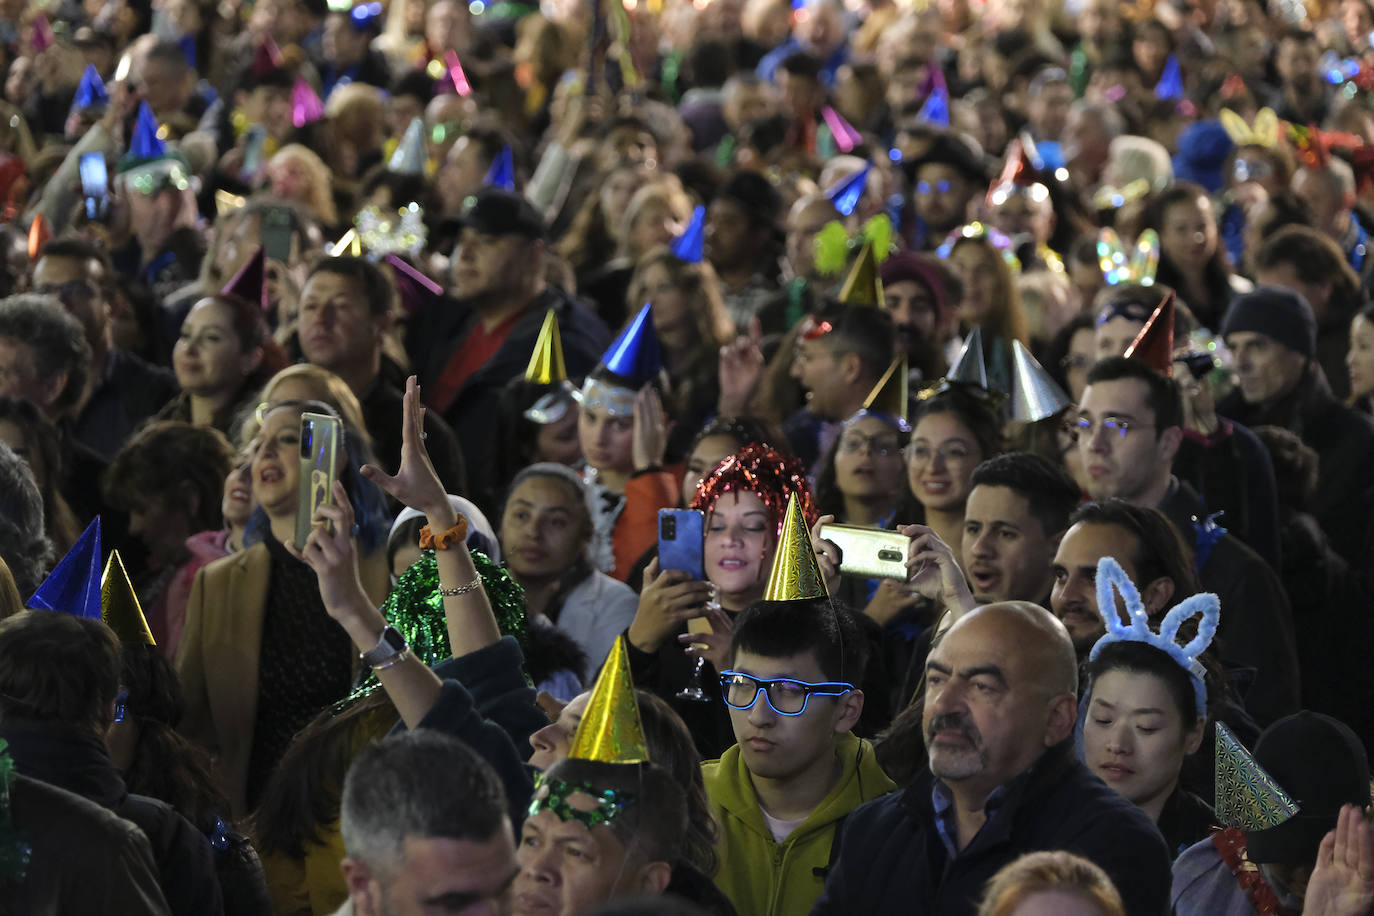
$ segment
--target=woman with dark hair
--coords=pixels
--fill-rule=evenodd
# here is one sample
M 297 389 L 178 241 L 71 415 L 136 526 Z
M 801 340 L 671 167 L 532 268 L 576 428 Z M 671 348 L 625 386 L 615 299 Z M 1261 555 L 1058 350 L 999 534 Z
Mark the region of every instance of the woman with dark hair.
M 937 251 L 961 285 L 962 296 L 957 306 L 958 321 L 965 334 L 976 327 L 981 329 L 988 377 L 993 389 L 1010 392 L 1012 343 L 1017 340 L 1029 348 L 1031 342 L 1029 325 L 1018 294 L 1015 278 L 1019 270 L 1005 235 L 995 238 L 978 224 L 956 230 Z
M 59 483 L 63 478 L 63 459 L 58 430 L 31 402 L 15 397 L 0 397 L 0 440 L 27 463 L 39 488 L 43 504 L 44 528 L 58 554 L 63 555 L 74 545 L 82 530 L 81 523 L 59 488 Z
M 43 531 L 43 517 L 41 497 L 30 470 L 19 456 L 0 442 L 0 555 L 10 563 L 14 582 L 25 596 L 31 595 L 43 581 L 53 560 L 53 545 Z
M 568 385 L 563 382 L 539 383 L 515 377 L 499 393 L 495 440 L 503 446 L 495 451 L 496 472 L 492 476 L 492 487 L 484 504 L 496 505 L 501 502 L 513 479 L 520 470 L 534 463 L 551 462 L 578 468 L 583 464 L 583 453 L 578 431 L 579 409 Z
M 1002 452 L 1001 422 L 987 402 L 985 393 L 965 386 L 953 386 L 918 404 L 906 455 L 907 481 L 914 504 L 899 510 L 898 517 L 903 523 L 920 522 L 931 528 L 946 544 L 957 545 L 962 543 L 964 508 L 971 487 L 970 478 L 978 464 Z
M 1217 220 L 1210 197 L 1204 188 L 1191 182 L 1178 181 L 1154 197 L 1146 211 L 1145 228 L 1155 228 L 1160 240 L 1160 258 L 1156 278 L 1157 282 L 1177 290 L 1180 298 L 1189 304 L 1202 327 L 1216 328 L 1233 295 L 1251 288 L 1250 283 L 1232 272 L 1224 246 L 1220 245 Z
M 346 695 L 353 681 L 356 655 L 347 636 L 330 620 L 323 607 L 314 573 L 285 546 L 294 540 L 299 484 L 300 418 L 304 411 L 338 415 L 322 402 L 278 402 L 265 409 L 251 465 L 251 487 L 258 506 L 245 534 L 245 550 L 207 565 L 194 579 L 176 664 L 186 692 L 187 712 L 183 732 L 218 756 L 217 777 L 236 817 L 250 809 L 293 735 L 319 711 Z M 372 456 L 354 428 L 344 423 L 338 458 L 339 478 L 356 509 L 362 582 L 372 600 L 379 605 L 390 589 L 384 549 L 389 523 L 383 494 L 357 471 Z
M 158 412 L 157 418 L 211 427 L 233 439 L 243 411 L 252 405 L 257 393 L 269 378 L 286 364 L 285 354 L 272 339 L 260 305 L 233 295 L 216 295 L 199 300 L 186 316 L 173 349 L 172 362 L 182 392 Z
M 144 426 L 115 455 L 103 479 L 105 498 L 110 505 L 129 513 L 129 534 L 139 539 L 149 554 L 149 571 L 135 584 L 157 644 L 172 658 L 184 624 L 189 583 L 175 590 L 171 586 L 181 568 L 193 559 L 186 542 L 194 533 L 221 527 L 224 484 L 233 464 L 233 451 L 225 437 L 215 429 L 159 419 Z
M 181 686 L 171 665 L 152 644 L 125 644 L 122 648 L 121 699 L 116 708 L 115 720 L 105 738 L 113 763 L 121 772 L 129 792 L 165 801 L 210 839 L 223 897 L 225 916 L 254 916 L 271 910 L 263 868 L 250 841 L 227 820 L 228 802 L 214 784 L 211 761 L 204 750 L 190 743 L 175 730 L 182 717 L 184 706 Z

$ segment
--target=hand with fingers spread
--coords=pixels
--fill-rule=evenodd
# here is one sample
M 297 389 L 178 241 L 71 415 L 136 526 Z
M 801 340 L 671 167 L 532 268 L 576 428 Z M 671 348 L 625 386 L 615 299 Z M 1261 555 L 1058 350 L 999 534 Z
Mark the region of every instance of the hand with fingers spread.
M 736 340 L 721 347 L 718 368 L 720 392 L 718 403 L 718 413 L 722 416 L 748 416 L 756 393 L 763 379 L 765 362 L 761 347 L 762 332 L 759 320 L 755 318 L 750 321 L 749 334 L 738 336 Z
M 679 631 L 687 620 L 704 615 L 704 607 L 711 597 L 710 583 L 691 579 L 688 573 L 678 570 L 661 571 L 656 557 L 645 568 L 642 590 L 636 615 L 628 631 L 630 642 L 643 652 L 653 653 Z
M 677 639 L 683 644 L 685 652 L 694 658 L 704 658 L 718 672 L 728 669 L 731 661 L 730 650 L 734 627 L 733 620 L 719 605 L 712 603 L 706 605 L 705 611 L 701 616 L 705 617 L 711 626 L 711 633 L 704 632 L 680 634 Z
M 331 503 L 322 503 L 316 510 L 310 535 L 302 549 L 288 543 L 287 548 L 299 559 L 306 563 L 317 575 L 322 602 L 331 617 L 347 627 L 363 607 L 372 608 L 359 576 L 353 530 L 355 515 L 342 482 L 334 481 Z
M 819 570 L 825 582 L 828 592 L 833 595 L 840 584 L 840 566 L 842 562 L 842 549 L 832 541 L 821 537 L 820 533 L 822 526 L 835 523 L 835 515 L 825 515 L 820 517 L 812 528 L 810 534 L 812 548 L 817 560 Z
M 633 411 L 633 429 L 632 452 L 635 471 L 639 472 L 662 466 L 667 446 L 667 427 L 661 399 L 657 391 L 650 385 L 646 385 L 637 394 Z
M 1302 912 L 1307 916 L 1364 916 L 1374 911 L 1374 832 L 1363 810 L 1353 805 L 1344 805 L 1340 811 L 1336 828 L 1326 835 L 1320 845 L 1315 866 L 1308 883 Z
M 439 532 L 450 528 L 457 520 L 444 488 L 430 460 L 424 443 L 423 424 L 424 409 L 420 402 L 420 389 L 415 375 L 407 379 L 404 399 L 401 462 L 395 475 L 389 475 L 377 466 L 369 464 L 362 468 L 362 475 L 405 505 L 426 515 L 432 531 Z
M 864 614 L 881 626 L 885 626 L 905 611 L 915 606 L 923 596 L 909 582 L 892 579 L 882 579 L 879 584 L 872 598 L 864 609 Z
M 942 540 L 934 530 L 924 525 L 898 525 L 898 531 L 911 539 L 906 565 L 909 573 L 909 582 L 915 592 L 934 601 L 944 609 L 952 612 L 951 621 L 977 605 L 951 547 Z

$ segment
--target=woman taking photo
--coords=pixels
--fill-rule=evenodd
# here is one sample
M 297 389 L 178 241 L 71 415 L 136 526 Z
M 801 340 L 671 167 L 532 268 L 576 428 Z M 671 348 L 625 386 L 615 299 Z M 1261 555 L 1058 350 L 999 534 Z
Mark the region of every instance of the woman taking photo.
M 176 664 L 186 692 L 187 709 L 183 732 L 217 756 L 217 776 L 236 817 L 250 809 L 295 732 L 324 708 L 347 694 L 354 680 L 356 656 L 347 637 L 331 622 L 322 605 L 314 573 L 287 548 L 294 541 L 300 482 L 300 421 L 303 411 L 338 415 L 321 402 L 282 402 L 266 407 L 251 464 L 252 494 L 259 507 L 247 529 L 247 549 L 202 568 L 192 587 Z M 389 579 L 384 547 L 388 526 L 383 497 L 375 485 L 361 478 L 356 469 L 372 457 L 355 430 L 344 423 L 338 458 L 339 478 L 357 510 L 361 579 L 371 599 L 379 605 L 388 593 Z

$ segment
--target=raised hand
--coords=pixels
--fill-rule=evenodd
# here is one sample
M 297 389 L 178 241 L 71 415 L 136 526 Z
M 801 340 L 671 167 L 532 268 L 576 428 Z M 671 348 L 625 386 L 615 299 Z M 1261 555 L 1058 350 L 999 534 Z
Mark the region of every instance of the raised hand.
M 632 453 L 635 471 L 643 471 L 662 466 L 667 443 L 667 427 L 660 396 L 652 386 L 647 385 L 638 392 L 634 403 Z
M 395 475 L 389 475 L 376 465 L 368 464 L 361 469 L 362 475 L 402 503 L 425 514 L 433 531 L 438 532 L 451 527 L 457 520 L 444 488 L 432 466 L 424 442 L 423 419 L 424 408 L 420 405 L 420 390 L 416 377 L 412 375 L 407 379 L 402 424 L 403 439 L 400 466 Z
M 879 584 L 872 598 L 864 609 L 864 614 L 880 625 L 885 626 L 906 610 L 916 605 L 923 596 L 908 582 L 891 579 L 882 579 Z
M 820 517 L 812 528 L 810 533 L 812 550 L 815 555 L 820 573 L 824 579 L 828 593 L 834 594 L 839 585 L 842 556 L 842 549 L 832 541 L 821 537 L 820 532 L 822 527 L 835 522 L 835 515 L 825 515 Z
M 753 318 L 750 323 L 748 336 L 741 335 L 734 341 L 721 347 L 719 356 L 718 373 L 720 389 L 718 411 L 721 416 L 743 416 L 748 414 L 764 374 L 765 362 L 761 347 L 762 333 L 758 318 Z
M 704 615 L 704 607 L 711 597 L 710 583 L 691 579 L 688 573 L 678 570 L 661 571 L 656 557 L 645 568 L 642 590 L 636 615 L 628 631 L 629 640 L 642 651 L 649 653 L 655 652 L 690 619 Z
M 1374 910 L 1374 833 L 1363 811 L 1354 805 L 1345 805 L 1340 811 L 1336 828 L 1326 835 L 1320 845 L 1315 866 L 1308 883 L 1302 912 L 1307 916 L 1364 916 Z
M 898 526 L 898 531 L 911 539 L 906 565 L 909 573 L 909 583 L 916 592 L 940 604 L 956 617 L 977 605 L 951 548 L 928 526 L 912 524 Z
M 333 486 L 332 503 L 322 503 L 316 510 L 310 535 L 302 549 L 288 543 L 287 548 L 299 559 L 306 563 L 317 574 L 322 602 L 331 617 L 345 624 L 355 617 L 360 606 L 372 607 L 362 585 L 358 572 L 356 547 L 353 532 L 355 516 L 343 484 L 336 480 Z

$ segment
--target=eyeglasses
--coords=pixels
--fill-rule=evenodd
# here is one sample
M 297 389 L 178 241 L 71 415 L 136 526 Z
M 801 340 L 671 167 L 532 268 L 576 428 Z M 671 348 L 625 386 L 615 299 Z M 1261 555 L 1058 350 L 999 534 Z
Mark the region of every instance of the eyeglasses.
M 912 445 L 909 454 L 912 463 L 920 465 L 930 464 L 937 455 L 945 464 L 953 464 L 965 462 L 970 458 L 967 446 L 960 444 L 946 444 L 934 449 L 926 445 Z
M 86 280 L 74 280 L 63 283 L 57 284 L 48 284 L 38 287 L 35 291 L 41 294 L 54 296 L 66 303 L 76 300 L 86 300 L 94 298 L 97 293 L 95 286 Z
M 732 709 L 747 710 L 753 707 L 762 692 L 770 708 L 780 715 L 792 717 L 803 715 L 810 696 L 838 697 L 855 690 L 854 685 L 843 682 L 810 683 L 793 679 L 778 679 L 764 680 L 744 673 L 728 670 L 720 674 L 723 699 Z
M 1123 440 L 1132 429 L 1137 428 L 1137 424 L 1133 424 L 1128 421 L 1109 417 L 1102 420 L 1100 425 L 1087 417 L 1079 417 L 1073 425 L 1080 440 L 1085 439 L 1090 440 L 1100 428 L 1109 438 L 1115 436 Z
M 863 452 L 870 452 L 878 457 L 885 457 L 896 454 L 900 451 L 901 447 L 898 437 L 887 435 L 866 436 L 860 433 L 847 433 L 839 440 L 837 451 L 842 454 L 857 454 Z

